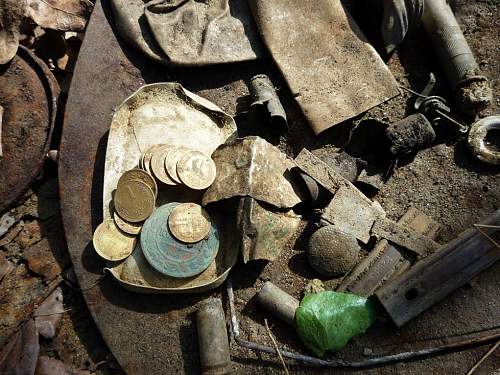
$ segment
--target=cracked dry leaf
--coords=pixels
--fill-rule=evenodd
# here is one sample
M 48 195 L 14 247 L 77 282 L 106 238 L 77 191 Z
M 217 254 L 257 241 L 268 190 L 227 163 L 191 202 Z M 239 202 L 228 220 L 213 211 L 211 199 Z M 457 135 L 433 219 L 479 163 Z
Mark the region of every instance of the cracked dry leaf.
M 28 0 L 28 16 L 37 24 L 42 27 L 62 31 L 82 31 L 85 27 L 93 6 L 91 2 L 87 0 Z
M 19 30 L 21 22 L 26 13 L 26 7 L 27 5 L 26 0 L 0 0 L 0 65 L 8 63 L 16 54 L 19 44 L 19 40 L 20 34 Z

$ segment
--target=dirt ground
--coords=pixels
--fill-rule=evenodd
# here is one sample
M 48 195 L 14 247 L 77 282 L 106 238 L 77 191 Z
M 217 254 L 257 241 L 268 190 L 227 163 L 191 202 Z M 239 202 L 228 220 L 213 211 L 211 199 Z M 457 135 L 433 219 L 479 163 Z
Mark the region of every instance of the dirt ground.
M 56 338 L 41 341 L 41 354 L 59 359 L 76 369 L 87 370 L 100 374 L 121 374 L 122 370 L 100 336 L 77 285 L 68 257 L 59 241 L 64 236 L 57 197 L 57 167 L 48 160 L 43 174 L 26 195 L 23 202 L 12 211 L 22 228 L 12 241 L 0 248 L 2 253 L 16 265 L 16 270 L 0 283 L 0 347 L 28 315 L 34 301 L 26 296 L 30 294 L 42 296 L 50 284 L 50 280 L 30 268 L 26 255 L 32 247 L 38 246 L 40 252 L 57 264 L 65 281 L 61 283 L 65 309 Z M 390 218 L 398 219 L 410 205 L 416 207 L 444 226 L 437 242 L 446 242 L 490 212 L 500 208 L 500 169 L 485 165 L 472 158 L 464 141 L 441 131 L 435 145 L 406 160 L 401 160 L 393 175 L 372 198 L 380 202 Z M 338 356 L 348 359 L 362 359 L 364 355 L 383 355 L 439 344 L 444 338 L 500 326 L 499 276 L 500 265 L 496 265 L 399 331 L 384 318 L 364 335 L 354 339 Z M 305 284 L 318 276 L 307 264 L 304 252 L 308 238 L 317 226 L 304 220 L 300 230 L 276 262 L 245 265 L 240 261 L 232 272 L 236 295 L 236 305 L 244 338 L 267 345 L 271 344 L 262 319 L 267 317 L 281 348 L 306 353 L 293 329 L 265 314 L 256 304 L 253 296 L 268 279 L 297 298 L 301 298 Z M 455 0 L 452 4 L 458 20 L 482 70 L 491 80 L 496 96 L 492 104 L 481 116 L 500 114 L 500 41 L 500 0 Z M 439 85 L 437 93 L 447 98 L 451 97 L 424 29 L 420 26 L 388 61 L 389 68 L 400 84 L 418 91 L 424 87 L 431 71 L 437 74 Z M 402 96 L 372 110 L 356 119 L 359 145 L 347 148 L 352 155 L 368 161 L 370 173 L 383 173 L 389 166 L 375 139 L 379 128 L 375 122 L 392 123 L 412 113 L 413 96 L 404 91 Z M 270 73 L 278 87 L 289 118 L 289 136 L 281 139 L 280 148 L 294 157 L 303 146 L 318 152 L 331 152 L 343 147 L 352 122 L 316 138 L 305 125 L 300 111 L 273 67 L 262 63 L 261 68 Z M 464 373 L 487 351 L 488 345 L 477 349 L 418 362 L 371 369 L 363 372 L 368 374 L 434 374 Z M 232 345 L 231 350 L 234 373 L 283 373 L 275 356 L 260 354 Z M 228 85 L 232 87 L 227 93 L 209 98 L 235 115 L 237 98 L 232 95 L 236 92 L 247 94 L 246 87 L 239 77 Z M 500 354 L 498 350 L 478 369 L 477 374 L 491 374 L 500 367 Z M 309 369 L 291 363 L 290 373 L 328 373 L 334 371 Z M 362 20 L 366 16 L 350 1 L 355 16 Z M 334 288 L 340 280 L 324 280 L 326 288 Z M 197 358 L 191 358 L 192 364 L 183 368 L 197 368 Z M 471 118 L 461 117 L 469 123 Z

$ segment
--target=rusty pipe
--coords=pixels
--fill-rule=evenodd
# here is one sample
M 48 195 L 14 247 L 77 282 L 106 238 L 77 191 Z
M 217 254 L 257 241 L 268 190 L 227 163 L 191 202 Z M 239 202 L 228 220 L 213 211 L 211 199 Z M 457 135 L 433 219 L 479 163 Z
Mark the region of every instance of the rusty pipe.
M 473 114 L 487 107 L 492 102 L 492 89 L 488 78 L 481 74 L 479 67 L 454 15 L 446 0 L 426 0 L 424 14 L 422 20 L 427 33 L 431 40 L 440 62 L 445 72 L 459 108 L 466 113 Z

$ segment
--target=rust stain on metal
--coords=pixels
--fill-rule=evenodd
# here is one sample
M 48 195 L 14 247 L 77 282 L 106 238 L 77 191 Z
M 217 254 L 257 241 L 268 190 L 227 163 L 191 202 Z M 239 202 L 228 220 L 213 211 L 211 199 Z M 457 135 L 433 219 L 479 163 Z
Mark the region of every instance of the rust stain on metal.
M 38 174 L 43 164 L 44 158 L 49 146 L 55 118 L 57 100 L 59 89 L 55 79 L 44 63 L 28 50 L 21 46 L 13 59 L 0 77 L 0 104 L 3 108 L 2 125 L 2 134 L 1 138 L 3 155 L 0 161 L 0 213 L 10 207 L 27 188 Z

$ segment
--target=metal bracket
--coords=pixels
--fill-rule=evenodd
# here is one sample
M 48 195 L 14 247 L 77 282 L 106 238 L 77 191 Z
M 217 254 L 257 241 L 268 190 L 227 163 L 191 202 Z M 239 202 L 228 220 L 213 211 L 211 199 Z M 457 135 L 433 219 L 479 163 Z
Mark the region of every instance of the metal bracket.
M 467 125 L 462 124 L 450 116 L 451 112 L 451 108 L 447 104 L 446 100 L 439 96 L 431 96 L 430 94 L 434 89 L 436 82 L 434 74 L 430 72 L 430 78 L 425 88 L 418 96 L 415 102 L 414 107 L 416 110 L 424 114 L 431 122 L 434 127 L 444 121 L 449 125 L 450 125 L 460 133 L 464 134 L 468 132 L 469 129 Z

